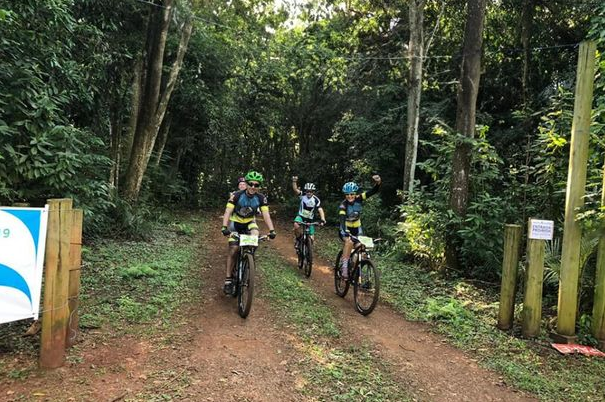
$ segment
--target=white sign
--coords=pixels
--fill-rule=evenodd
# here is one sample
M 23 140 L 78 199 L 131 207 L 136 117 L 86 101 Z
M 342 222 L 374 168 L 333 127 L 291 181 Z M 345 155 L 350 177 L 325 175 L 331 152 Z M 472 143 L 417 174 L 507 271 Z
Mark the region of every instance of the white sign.
M 258 236 L 254 235 L 252 235 L 240 234 L 239 239 L 239 245 L 242 246 L 254 246 L 254 247 L 258 246 Z
M 358 236 L 359 241 L 367 248 L 365 249 L 373 249 L 374 247 L 373 239 L 370 237 L 362 236 Z
M 45 247 L 48 213 L 48 205 L 44 208 L 34 208 L 0 207 L 0 323 L 9 322 L 29 318 L 38 319 Z
M 530 219 L 529 232 L 529 238 L 531 239 L 548 240 L 552 240 L 554 231 L 554 221 L 544 220 Z

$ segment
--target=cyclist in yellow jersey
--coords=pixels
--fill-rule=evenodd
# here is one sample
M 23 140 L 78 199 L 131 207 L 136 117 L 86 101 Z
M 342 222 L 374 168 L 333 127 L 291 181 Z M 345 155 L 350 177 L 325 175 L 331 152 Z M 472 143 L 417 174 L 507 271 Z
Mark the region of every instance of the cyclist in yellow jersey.
M 345 195 L 345 199 L 339 206 L 339 216 L 340 220 L 339 235 L 341 239 L 344 243 L 341 261 L 342 269 L 342 274 L 344 278 L 348 278 L 348 264 L 350 255 L 354 245 L 349 235 L 358 236 L 363 234 L 360 217 L 361 217 L 362 203 L 369 197 L 377 193 L 382 183 L 379 175 L 374 175 L 372 178 L 374 182 L 373 188 L 366 192 L 358 194 L 359 186 L 353 182 L 348 182 L 344 184 L 342 190 Z
M 234 261 L 239 248 L 236 237 L 230 236 L 233 231 L 242 234 L 250 234 L 258 236 L 259 232 L 255 217 L 259 209 L 267 225 L 270 230 L 269 235 L 271 239 L 275 238 L 276 234 L 269 212 L 267 197 L 258 191 L 262 184 L 263 180 L 263 176 L 259 173 L 255 171 L 251 171 L 246 174 L 245 178 L 247 186 L 246 190 L 241 190 L 232 194 L 227 203 L 224 215 L 221 231 L 225 236 L 229 236 L 229 249 L 226 268 L 226 278 L 224 286 L 224 292 L 230 295 L 233 284 L 233 279 L 231 275 Z

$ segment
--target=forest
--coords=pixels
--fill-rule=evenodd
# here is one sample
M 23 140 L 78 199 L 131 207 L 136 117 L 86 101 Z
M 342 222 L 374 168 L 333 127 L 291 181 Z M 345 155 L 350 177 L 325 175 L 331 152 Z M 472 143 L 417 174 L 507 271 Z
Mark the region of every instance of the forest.
M 268 180 L 266 190 L 273 204 L 287 203 L 291 175 L 316 183 L 324 199 L 339 201 L 339 183 L 352 180 L 368 184 L 371 173 L 380 172 L 385 182 L 380 201 L 371 205 L 369 223 L 390 239 L 403 257 L 417 259 L 438 270 L 445 266 L 446 243 L 455 243 L 455 257 L 447 264 L 465 275 L 492 280 L 497 277 L 501 258 L 501 232 L 503 223 L 524 223 L 528 216 L 554 220 L 562 227 L 578 44 L 585 39 L 604 40 L 605 24 L 601 2 L 543 2 L 507 0 L 484 2 L 484 21 L 469 21 L 469 32 L 482 32 L 474 122 L 469 132 L 461 132 L 457 95 L 463 58 L 463 42 L 467 15 L 464 1 L 419 1 L 420 24 L 411 25 L 406 2 L 309 1 L 301 8 L 265 1 L 204 2 L 92 1 L 57 1 L 8 1 L 0 11 L 2 38 L 0 109 L 1 161 L 0 201 L 6 206 L 18 201 L 37 204 L 48 198 L 70 196 L 85 209 L 87 237 L 115 233 L 136 235 L 158 206 L 173 204 L 197 207 L 221 206 L 237 178 L 250 169 L 260 170 Z M 599 207 L 603 143 L 603 62 L 599 61 L 595 85 L 586 206 L 581 216 L 587 227 L 587 242 L 592 241 L 602 213 Z M 463 204 L 454 208 L 450 191 L 455 171 L 454 155 L 462 149 L 467 156 L 468 174 Z M 410 96 L 415 96 L 417 116 L 408 123 Z
M 271 0 L 5 0 L 0 3 L 0 205 L 24 203 L 40 207 L 47 199 L 70 197 L 84 212 L 84 242 L 105 239 L 144 239 L 157 216 L 164 210 L 221 211 L 238 178 L 251 169 L 263 173 L 270 206 L 286 219 L 296 211 L 298 200 L 292 195 L 291 176 L 317 185 L 329 226 L 336 226 L 342 185 L 353 180 L 369 190 L 372 175 L 380 174 L 383 184 L 380 194 L 364 204 L 364 229 L 386 240 L 384 255 L 438 278 L 463 278 L 493 291 L 500 284 L 504 224 L 526 225 L 528 218 L 554 220 L 555 238 L 545 246 L 544 305 L 556 307 L 561 265 L 561 251 L 579 45 L 590 40 L 597 46 L 584 207 L 575 215 L 583 229 L 580 259 L 578 325 L 584 341 L 596 344 L 589 331 L 594 293 L 598 245 L 605 219 L 602 200 L 605 139 L 605 3 L 598 0 L 343 0 L 313 0 L 294 2 Z

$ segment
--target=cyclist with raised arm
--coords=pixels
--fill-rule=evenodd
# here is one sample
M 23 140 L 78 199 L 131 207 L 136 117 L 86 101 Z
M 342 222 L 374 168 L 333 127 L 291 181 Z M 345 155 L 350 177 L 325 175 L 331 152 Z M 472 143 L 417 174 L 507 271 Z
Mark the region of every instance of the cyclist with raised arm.
M 341 262 L 343 279 L 348 277 L 348 269 L 349 257 L 354 246 L 354 244 L 349 235 L 358 236 L 363 234 L 361 222 L 362 203 L 369 197 L 377 193 L 381 186 L 382 182 L 379 175 L 374 175 L 372 178 L 374 182 L 374 186 L 369 191 L 358 194 L 359 186 L 354 182 L 348 182 L 344 184 L 342 190 L 345 195 L 345 199 L 339 206 L 339 218 L 340 222 L 339 231 L 339 237 L 344 241 L 342 252 Z
M 274 239 L 276 234 L 269 212 L 268 202 L 266 196 L 258 192 L 263 182 L 263 176 L 259 173 L 255 171 L 251 171 L 246 174 L 245 179 L 247 188 L 236 192 L 231 195 L 227 203 L 223 219 L 221 231 L 224 236 L 229 236 L 229 250 L 227 258 L 226 273 L 226 277 L 223 290 L 227 294 L 231 294 L 233 285 L 232 270 L 236 255 L 239 249 L 237 239 L 231 235 L 234 232 L 241 234 L 249 234 L 258 236 L 259 232 L 255 217 L 258 211 L 260 211 L 270 231 L 269 238 Z
M 292 176 L 292 188 L 295 193 L 300 199 L 299 209 L 294 221 L 295 249 L 298 251 L 302 234 L 301 222 L 309 223 L 314 222 L 319 215 L 320 225 L 324 225 L 326 221 L 324 211 L 321 205 L 320 199 L 314 194 L 316 190 L 315 184 L 310 182 L 306 183 L 302 192 L 298 186 L 298 176 Z M 309 229 L 310 238 L 314 241 L 315 226 L 310 226 Z

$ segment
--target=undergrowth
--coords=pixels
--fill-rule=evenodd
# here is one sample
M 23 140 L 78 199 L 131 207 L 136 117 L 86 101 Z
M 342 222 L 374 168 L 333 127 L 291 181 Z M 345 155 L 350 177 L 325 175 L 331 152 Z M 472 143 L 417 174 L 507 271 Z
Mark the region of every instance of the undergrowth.
M 550 346 L 547 324 L 543 322 L 542 335 L 534 340 L 520 339 L 519 334 L 520 323 L 516 322 L 513 332 L 503 332 L 496 328 L 498 308 L 498 288 L 482 289 L 462 279 L 442 279 L 434 273 L 402 262 L 384 252 L 376 254 L 374 259 L 381 272 L 381 299 L 391 305 L 409 320 L 430 322 L 436 332 L 444 335 L 455 346 L 473 354 L 481 364 L 502 374 L 508 384 L 533 393 L 544 400 L 561 401 L 602 401 L 605 394 L 605 360 L 580 356 L 563 356 Z M 334 238 L 332 233 L 320 232 L 316 251 L 331 262 L 340 246 L 338 240 Z

